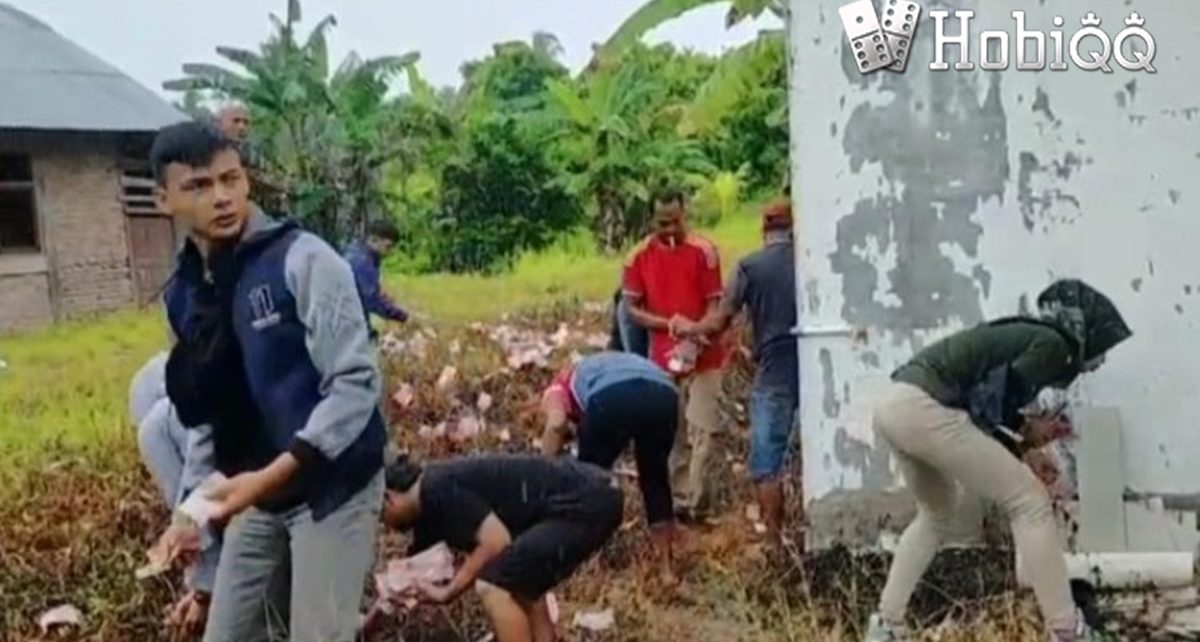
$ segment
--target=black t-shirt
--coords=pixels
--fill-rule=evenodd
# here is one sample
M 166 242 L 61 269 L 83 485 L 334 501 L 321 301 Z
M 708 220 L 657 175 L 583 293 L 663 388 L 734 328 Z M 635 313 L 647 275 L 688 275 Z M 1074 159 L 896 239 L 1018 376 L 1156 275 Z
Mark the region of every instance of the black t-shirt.
M 596 513 L 596 507 L 589 505 L 593 489 L 613 484 L 612 476 L 602 469 L 567 458 L 556 459 L 527 455 L 495 455 L 464 458 L 431 464 L 422 475 L 420 491 L 421 515 L 414 529 L 414 540 L 411 551 L 417 553 L 442 541 L 457 551 L 470 552 L 477 546 L 476 533 L 488 514 L 495 513 L 514 539 L 534 525 L 551 518 L 587 520 Z

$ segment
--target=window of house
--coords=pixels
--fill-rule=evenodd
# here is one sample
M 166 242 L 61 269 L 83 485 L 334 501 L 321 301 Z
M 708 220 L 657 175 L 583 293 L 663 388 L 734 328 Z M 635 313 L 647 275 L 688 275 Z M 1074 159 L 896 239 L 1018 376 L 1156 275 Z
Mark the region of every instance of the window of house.
M 35 190 L 30 159 L 28 155 L 0 153 L 0 253 L 39 251 L 39 246 L 37 220 L 34 194 Z

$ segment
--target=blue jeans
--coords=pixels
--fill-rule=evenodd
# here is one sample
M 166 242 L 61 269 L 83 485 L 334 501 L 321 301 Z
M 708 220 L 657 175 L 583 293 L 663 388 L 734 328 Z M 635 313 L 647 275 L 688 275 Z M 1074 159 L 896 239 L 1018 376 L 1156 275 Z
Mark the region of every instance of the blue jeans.
M 307 505 L 276 514 L 252 508 L 234 518 L 227 528 L 204 642 L 262 642 L 286 638 L 294 642 L 352 642 L 356 635 L 365 580 L 374 562 L 376 534 L 383 497 L 383 476 L 382 471 L 346 503 L 320 521 L 314 521 Z M 290 617 L 285 617 L 269 608 L 272 589 L 290 569 L 291 581 Z M 279 635 L 285 627 L 291 633 L 285 638 Z
M 793 430 L 796 424 L 798 405 L 798 396 L 795 390 L 783 388 L 759 388 L 755 386 L 750 395 L 750 472 L 752 480 L 756 483 L 771 481 L 777 478 L 783 470 Z

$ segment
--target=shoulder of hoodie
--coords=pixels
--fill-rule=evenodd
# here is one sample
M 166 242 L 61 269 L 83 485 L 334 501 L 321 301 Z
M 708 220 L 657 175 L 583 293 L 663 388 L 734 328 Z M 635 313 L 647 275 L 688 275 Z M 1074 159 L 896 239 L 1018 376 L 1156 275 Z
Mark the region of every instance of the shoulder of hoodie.
M 688 233 L 684 240 L 685 244 L 700 250 L 705 258 L 707 268 L 715 268 L 719 267 L 719 253 L 717 247 L 705 237 L 692 233 Z
M 352 272 L 349 262 L 322 238 L 310 232 L 301 230 L 296 232 L 285 259 L 285 270 L 289 277 L 295 277 L 305 273 L 310 282 L 315 275 L 343 274 L 352 278 Z

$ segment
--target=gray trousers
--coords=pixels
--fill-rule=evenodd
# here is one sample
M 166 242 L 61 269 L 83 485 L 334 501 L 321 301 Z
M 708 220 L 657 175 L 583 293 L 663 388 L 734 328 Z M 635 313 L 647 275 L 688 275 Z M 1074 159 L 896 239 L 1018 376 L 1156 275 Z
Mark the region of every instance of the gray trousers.
M 204 642 L 259 642 L 281 640 L 296 642 L 353 642 L 357 632 L 365 580 L 374 560 L 377 528 L 383 497 L 383 472 L 337 510 L 316 523 L 307 506 L 276 514 L 252 508 L 233 519 L 227 528 Z M 291 579 L 290 618 L 269 608 L 270 589 L 288 570 L 289 559 Z
M 175 417 L 173 405 L 164 397 L 144 404 L 139 408 L 138 445 L 142 461 L 148 468 L 166 506 L 170 509 L 174 507 L 178 499 L 188 445 L 188 432 Z M 221 541 L 214 541 L 201 553 L 200 558 L 185 574 L 185 582 L 189 588 L 212 593 L 221 549 Z

